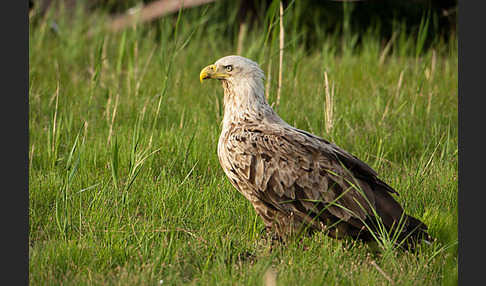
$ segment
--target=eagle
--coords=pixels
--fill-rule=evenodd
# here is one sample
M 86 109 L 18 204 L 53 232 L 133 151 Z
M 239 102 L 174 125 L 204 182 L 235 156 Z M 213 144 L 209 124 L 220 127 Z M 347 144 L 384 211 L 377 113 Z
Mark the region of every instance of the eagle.
M 397 193 L 393 188 L 379 178 L 376 171 L 359 159 L 336 145 L 318 136 L 291 126 L 282 119 L 267 102 L 264 93 L 264 73 L 257 63 L 245 57 L 231 55 L 222 58 L 200 70 L 200 81 L 208 79 L 217 79 L 221 82 L 224 92 L 224 113 L 217 151 L 220 164 L 232 185 L 253 205 L 254 209 L 264 222 L 265 228 L 274 240 L 285 240 L 294 235 L 322 231 L 331 237 L 339 239 L 349 237 L 366 241 L 374 241 L 383 237 L 384 231 L 397 238 L 396 242 L 405 245 L 414 245 L 428 236 L 426 225 L 418 219 L 406 214 L 402 207 L 392 195 Z

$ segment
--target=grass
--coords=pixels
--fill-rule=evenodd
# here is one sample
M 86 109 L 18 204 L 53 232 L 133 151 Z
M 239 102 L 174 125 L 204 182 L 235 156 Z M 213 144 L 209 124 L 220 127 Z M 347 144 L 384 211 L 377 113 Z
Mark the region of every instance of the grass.
M 404 34 L 398 24 L 393 42 L 381 43 L 376 28 L 371 28 L 357 43 L 356 36 L 320 33 L 315 49 L 304 49 L 300 43 L 304 37 L 292 20 L 303 16 L 298 2 L 291 2 L 284 15 L 286 31 L 282 89 L 278 112 L 289 123 L 331 140 L 371 165 L 383 179 L 399 191 L 398 199 L 408 213 L 421 219 L 428 225 L 435 242 L 412 253 L 402 251 L 378 252 L 359 242 L 332 239 L 320 233 L 269 251 L 269 246 L 260 239 L 263 225 L 250 204 L 229 183 L 219 166 L 216 150 L 222 116 L 222 89 L 216 81 L 200 85 L 198 78 L 200 69 L 225 55 L 236 53 L 237 42 L 231 31 L 236 14 L 216 3 L 206 8 L 186 10 L 150 25 L 131 28 L 119 33 L 110 33 L 99 28 L 107 17 L 101 12 L 53 15 L 31 20 L 29 42 L 29 278 L 32 285 L 173 285 L 188 284 L 249 285 L 262 284 L 264 275 L 273 272 L 278 285 L 452 285 L 457 284 L 457 46 L 455 38 L 448 42 L 438 39 L 427 49 L 423 49 L 428 23 L 425 19 L 416 34 Z M 273 3 L 262 28 L 249 31 L 242 48 L 242 54 L 258 61 L 267 74 L 271 62 L 269 102 L 276 102 L 279 47 L 278 3 Z M 331 88 L 332 97 L 326 93 L 326 80 Z

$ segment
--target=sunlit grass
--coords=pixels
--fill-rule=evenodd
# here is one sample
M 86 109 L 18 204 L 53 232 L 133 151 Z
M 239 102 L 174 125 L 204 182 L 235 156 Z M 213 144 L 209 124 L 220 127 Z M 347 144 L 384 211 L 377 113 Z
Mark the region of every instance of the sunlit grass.
M 412 253 L 397 250 L 384 254 L 358 242 L 333 240 L 320 233 L 270 251 L 261 238 L 263 225 L 250 204 L 230 185 L 219 166 L 216 150 L 222 116 L 222 90 L 217 82 L 199 84 L 199 70 L 223 56 L 236 53 L 236 40 L 225 37 L 235 19 L 234 13 L 222 20 L 216 3 L 210 8 L 188 10 L 150 25 L 130 28 L 120 33 L 109 33 L 97 28 L 106 16 L 100 13 L 56 18 L 49 16 L 31 23 L 29 41 L 29 240 L 30 280 L 32 284 L 98 284 L 145 285 L 193 283 L 198 284 L 259 284 L 270 265 L 276 270 L 278 285 L 388 285 L 390 279 L 398 285 L 424 285 L 455 284 L 457 280 L 457 51 L 454 38 L 450 44 L 439 41 L 427 50 L 423 50 L 427 21 L 416 36 L 399 33 L 387 52 L 371 28 L 358 45 L 351 41 L 342 50 L 339 36 L 322 34 L 317 49 L 307 50 L 299 43 L 302 36 L 291 20 L 302 12 L 297 1 L 284 12 L 287 30 L 279 114 L 289 123 L 328 139 L 362 159 L 379 172 L 382 179 L 399 191 L 398 200 L 410 214 L 424 221 L 437 242 Z M 268 84 L 270 104 L 275 102 L 278 76 L 278 17 L 272 5 L 262 29 L 249 31 L 241 53 L 258 61 L 267 74 L 271 62 L 271 79 Z M 334 88 L 332 98 L 332 126 L 327 133 L 325 71 Z M 59 30 L 51 28 L 54 19 Z

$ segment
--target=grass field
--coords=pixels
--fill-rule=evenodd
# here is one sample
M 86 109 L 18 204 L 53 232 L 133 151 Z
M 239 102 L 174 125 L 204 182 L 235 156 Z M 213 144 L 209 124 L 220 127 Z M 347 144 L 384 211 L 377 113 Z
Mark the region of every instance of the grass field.
M 430 246 L 423 245 L 416 253 L 393 250 L 377 251 L 359 242 L 334 240 L 320 234 L 270 250 L 261 238 L 263 226 L 249 202 L 232 187 L 221 170 L 216 153 L 222 115 L 222 89 L 217 81 L 199 83 L 199 70 L 219 58 L 236 52 L 237 41 L 232 32 L 236 29 L 234 11 L 221 12 L 217 3 L 207 8 L 187 10 L 153 24 L 111 33 L 100 28 L 106 16 L 100 12 L 31 20 L 29 42 L 29 276 L 31 285 L 179 285 L 184 283 L 202 285 L 260 285 L 273 277 L 281 285 L 457 285 L 457 181 L 458 165 L 457 132 L 457 39 L 453 36 L 448 42 L 437 38 L 425 51 L 426 21 L 418 33 L 406 34 L 400 32 L 404 25 L 397 25 L 397 37 L 388 45 L 379 40 L 377 30 L 371 28 L 357 44 L 355 35 L 346 32 L 341 36 L 313 31 L 318 35 L 317 48 L 305 50 L 301 43 L 306 36 L 292 20 L 304 14 L 296 3 L 285 12 L 285 44 L 282 91 L 278 113 L 290 124 L 331 140 L 371 165 L 384 180 L 399 191 L 398 200 L 410 214 L 424 221 L 436 241 Z M 268 77 L 269 102 L 275 102 L 279 67 L 278 21 L 271 9 L 262 29 L 250 31 L 245 38 L 242 54 L 259 62 Z M 335 88 L 332 102 L 325 96 L 324 71 Z M 332 117 L 325 116 L 326 105 L 334 111 Z

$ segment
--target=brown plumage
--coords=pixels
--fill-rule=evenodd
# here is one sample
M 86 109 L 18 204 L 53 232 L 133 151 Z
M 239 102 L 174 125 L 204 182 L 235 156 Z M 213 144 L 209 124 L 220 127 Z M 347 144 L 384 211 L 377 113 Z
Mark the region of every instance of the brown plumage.
M 377 177 L 377 173 L 365 163 L 332 143 L 314 135 L 291 126 L 281 119 L 268 104 L 264 96 L 263 73 L 257 63 L 239 56 L 228 56 L 201 70 L 200 80 L 212 78 L 222 81 L 224 92 L 224 116 L 222 130 L 218 145 L 218 155 L 221 166 L 234 187 L 248 199 L 262 219 L 268 231 L 283 239 L 294 233 L 305 231 L 325 231 L 329 235 L 336 238 L 348 236 L 368 241 L 379 231 L 377 221 L 381 221 L 388 231 L 395 229 L 400 221 L 403 225 L 398 242 L 406 238 L 417 241 L 426 234 L 427 227 L 420 220 L 404 214 L 403 208 L 392 196 L 396 191 Z

